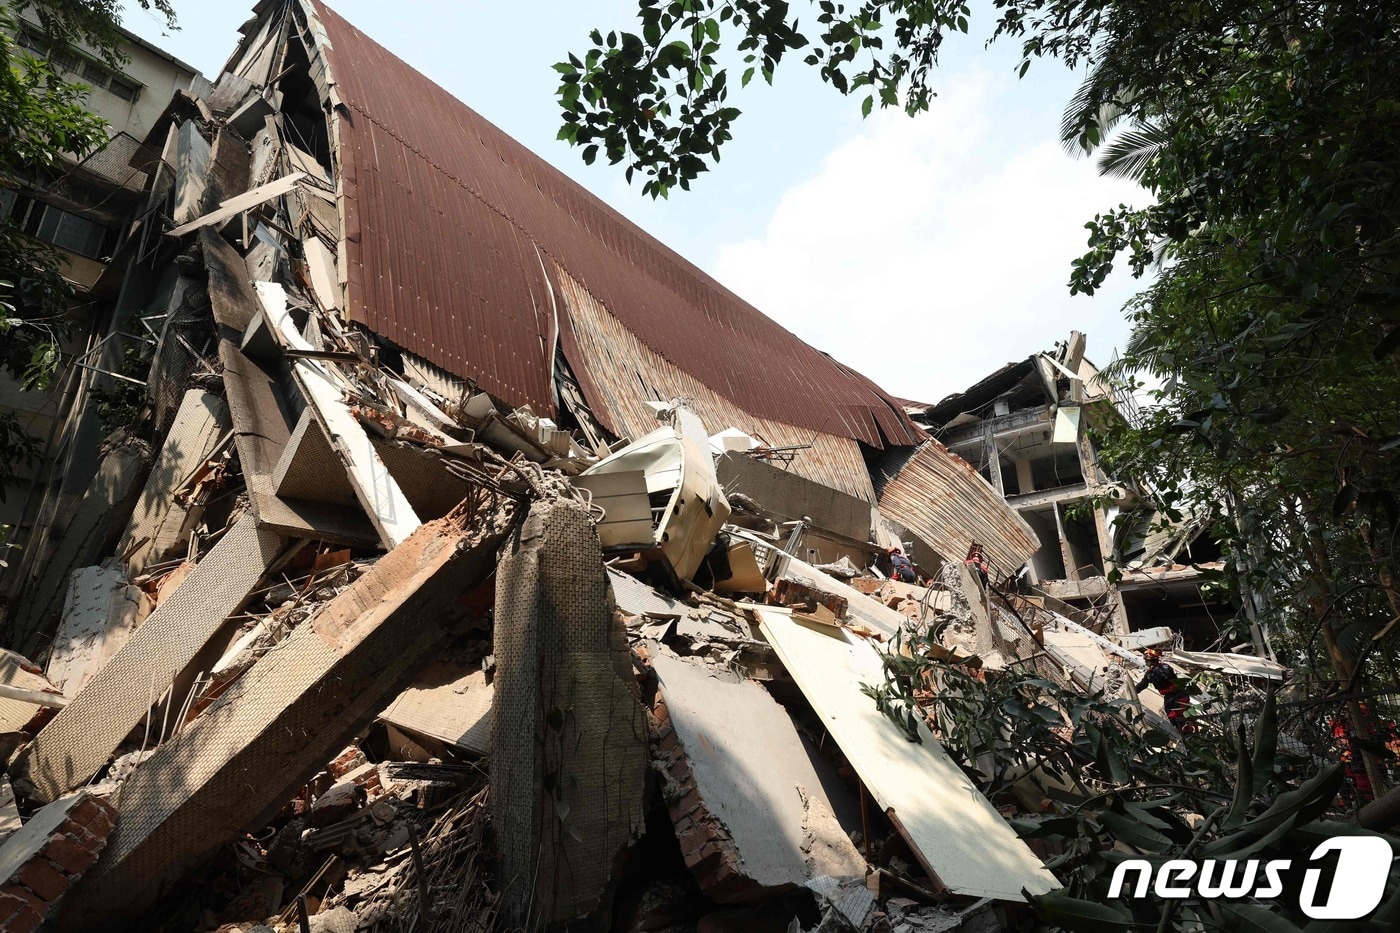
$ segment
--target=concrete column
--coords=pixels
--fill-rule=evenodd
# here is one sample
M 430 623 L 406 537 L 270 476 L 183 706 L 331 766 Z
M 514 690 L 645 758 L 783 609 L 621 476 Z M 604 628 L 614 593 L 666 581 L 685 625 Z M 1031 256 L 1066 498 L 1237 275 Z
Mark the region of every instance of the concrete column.
M 491 805 L 498 850 L 505 926 L 529 931 L 608 911 L 616 872 L 629 847 L 644 831 L 644 791 L 648 757 L 645 717 L 632 672 L 624 628 L 615 616 L 597 535 L 585 507 L 571 500 L 536 504 L 498 567 L 494 645 L 497 668 L 492 716 Z

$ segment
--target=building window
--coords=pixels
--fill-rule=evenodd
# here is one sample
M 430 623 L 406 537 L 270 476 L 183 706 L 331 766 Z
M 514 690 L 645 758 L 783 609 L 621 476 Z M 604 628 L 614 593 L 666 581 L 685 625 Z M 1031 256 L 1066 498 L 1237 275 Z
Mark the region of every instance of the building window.
M 12 216 L 25 233 L 85 257 L 101 260 L 110 255 L 116 244 L 118 232 L 89 219 L 16 193 L 9 189 L 0 189 L 0 216 Z
M 142 85 L 122 74 L 114 71 L 96 60 L 79 56 L 67 51 L 51 54 L 46 40 L 27 30 L 22 30 L 16 38 L 19 45 L 34 55 L 48 59 L 53 66 L 65 71 L 96 89 L 102 89 L 125 101 L 134 102 L 139 96 Z

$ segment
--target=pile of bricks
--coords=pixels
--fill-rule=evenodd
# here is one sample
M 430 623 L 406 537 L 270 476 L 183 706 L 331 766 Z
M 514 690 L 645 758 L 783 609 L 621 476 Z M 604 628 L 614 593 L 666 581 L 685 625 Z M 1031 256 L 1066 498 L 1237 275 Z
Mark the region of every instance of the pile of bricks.
M 85 794 L 59 800 L 37 813 L 0 848 L 0 863 L 8 874 L 0 884 L 0 929 L 4 933 L 27 933 L 38 928 L 56 904 L 96 861 L 115 825 L 116 810 L 103 799 Z
M 649 724 L 653 737 L 652 748 L 654 761 L 667 777 L 664 795 L 684 860 L 705 893 L 719 903 L 743 903 L 771 893 L 743 874 L 741 858 L 726 827 L 709 811 L 699 793 L 684 749 L 672 725 L 664 700 L 658 694 L 650 710 Z

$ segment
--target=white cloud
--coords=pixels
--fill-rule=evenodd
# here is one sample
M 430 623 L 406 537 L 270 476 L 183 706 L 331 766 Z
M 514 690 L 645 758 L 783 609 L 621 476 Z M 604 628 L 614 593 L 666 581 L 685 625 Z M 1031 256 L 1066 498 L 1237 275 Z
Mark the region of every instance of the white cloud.
M 1018 89 L 983 71 L 970 71 L 945 84 L 932 112 L 913 120 L 893 112 L 874 115 L 858 135 L 831 152 L 816 176 L 793 185 L 783 196 L 762 237 L 722 246 L 711 274 L 815 346 L 859 370 L 896 395 L 930 401 L 961 390 L 1008 361 L 1025 357 L 1078 329 L 1089 334 L 1089 356 L 1104 363 L 1127 334 L 1119 309 L 1137 285 L 1121 275 L 1094 299 L 1068 296 L 1070 261 L 1084 251 L 1086 221 L 1098 211 L 1121 202 L 1145 202 L 1145 193 L 1128 183 L 1098 177 L 1089 161 L 1067 158 L 1050 132 L 1027 131 L 1003 105 Z

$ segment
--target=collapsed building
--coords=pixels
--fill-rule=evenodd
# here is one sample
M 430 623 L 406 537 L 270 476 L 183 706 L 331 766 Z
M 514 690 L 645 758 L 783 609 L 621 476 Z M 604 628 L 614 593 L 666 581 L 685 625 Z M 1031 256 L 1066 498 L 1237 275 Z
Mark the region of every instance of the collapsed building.
M 109 436 L 89 487 L 70 501 L 52 484 L 47 523 L 7 581 L 5 708 L 10 837 L 0 848 L 0 924 L 6 929 L 191 928 L 474 929 L 565 926 L 650 930 L 691 925 L 865 929 L 876 923 L 990 929 L 1059 882 L 921 722 L 914 742 L 862 693 L 905 633 L 937 626 L 948 646 L 994 669 L 1029 659 L 1069 686 L 1125 691 L 1141 661 L 1109 637 L 1127 629 L 1072 604 L 1092 589 L 1075 556 L 1047 568 L 1045 524 L 967 461 L 962 436 L 941 443 L 896 398 L 774 323 L 602 204 L 316 0 L 265 0 L 208 93 L 177 92 L 137 155 L 150 179 L 119 256 L 126 273 L 109 325 L 118 336 L 134 316 L 158 324 L 135 375 L 146 388 L 144 419 Z M 1051 602 L 1015 589 L 1024 566 L 1040 586 L 1056 575 L 1082 585 Z M 889 579 L 888 548 L 910 549 L 924 572 L 921 584 Z M 984 593 L 963 556 L 983 552 L 994 582 Z
M 910 404 L 905 411 L 956 455 L 970 463 L 1034 531 L 1037 549 L 1021 571 L 1021 589 L 1075 609 L 1092 628 L 1107 632 L 1128 646 L 1141 647 L 1179 638 L 1184 648 L 1202 650 L 1213 647 L 1220 636 L 1219 621 L 1234 615 L 1239 608 L 1203 590 L 1204 573 L 1223 568 L 1221 552 L 1203 521 L 1191 514 L 1174 520 L 1155 507 L 1155 498 L 1138 477 L 1110 476 L 1101 461 L 1094 433 L 1139 416 L 1133 395 L 1104 376 L 1085 355 L 1086 335 L 1075 331 L 1052 349 L 1009 364 L 970 387 L 935 404 Z

